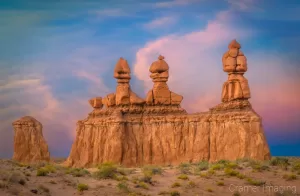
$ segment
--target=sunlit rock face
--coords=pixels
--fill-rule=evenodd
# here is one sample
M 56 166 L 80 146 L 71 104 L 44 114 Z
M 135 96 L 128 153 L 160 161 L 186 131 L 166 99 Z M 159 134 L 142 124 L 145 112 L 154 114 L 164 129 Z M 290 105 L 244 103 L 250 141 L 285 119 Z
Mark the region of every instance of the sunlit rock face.
M 13 122 L 14 132 L 14 150 L 13 159 L 20 162 L 27 163 L 34 163 L 43 161 L 50 162 L 50 154 L 48 150 L 48 146 L 43 136 L 42 128 L 42 124 L 34 118 L 29 116 L 25 116 L 20 119 Z
M 223 58 L 223 70 L 231 73 L 231 77 L 223 86 L 222 103 L 205 112 L 189 114 L 180 106 L 183 97 L 171 91 L 167 84 L 169 73 L 169 66 L 161 55 L 150 67 L 151 77 L 154 84 L 144 100 L 131 91 L 129 82 L 130 78 L 130 69 L 126 60 L 121 58 L 116 66 L 114 76 L 118 82 L 116 92 L 105 96 L 93 98 L 89 102 L 94 109 L 86 119 L 78 121 L 75 140 L 68 158 L 65 164 L 74 167 L 89 167 L 103 162 L 110 161 L 127 166 L 140 166 L 150 164 L 157 164 L 161 165 L 176 164 L 183 162 L 198 162 L 204 159 L 212 162 L 224 159 L 233 160 L 241 158 L 250 158 L 260 160 L 270 159 L 270 152 L 262 126 L 262 119 L 253 109 L 248 99 L 250 95 L 249 87 L 242 75 L 247 69 L 246 59 L 239 49 L 240 45 L 234 40 L 229 44 L 229 49 L 238 49 L 229 54 L 225 54 Z M 228 60 L 229 56 L 236 59 Z

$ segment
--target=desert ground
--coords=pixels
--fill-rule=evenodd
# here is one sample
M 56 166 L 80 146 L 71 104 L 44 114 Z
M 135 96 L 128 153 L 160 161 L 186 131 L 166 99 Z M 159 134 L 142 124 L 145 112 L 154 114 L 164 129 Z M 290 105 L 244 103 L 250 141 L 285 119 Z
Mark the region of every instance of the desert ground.
M 4 159 L 0 160 L 0 196 L 13 195 L 18 195 L 27 196 L 31 195 L 60 196 L 78 195 L 95 196 L 100 196 L 126 195 L 130 196 L 139 195 L 155 195 L 186 196 L 191 195 L 195 196 L 214 195 L 228 196 L 265 195 L 300 195 L 300 157 L 274 157 L 269 161 L 258 161 L 247 159 L 243 159 L 235 161 L 230 161 L 222 160 L 216 163 L 209 163 L 205 161 L 197 163 L 183 163 L 178 166 L 165 166 L 151 165 L 138 168 L 126 168 L 109 162 L 101 164 L 94 168 L 81 169 L 68 168 L 63 166 L 64 159 L 52 159 L 51 163 L 26 164 Z

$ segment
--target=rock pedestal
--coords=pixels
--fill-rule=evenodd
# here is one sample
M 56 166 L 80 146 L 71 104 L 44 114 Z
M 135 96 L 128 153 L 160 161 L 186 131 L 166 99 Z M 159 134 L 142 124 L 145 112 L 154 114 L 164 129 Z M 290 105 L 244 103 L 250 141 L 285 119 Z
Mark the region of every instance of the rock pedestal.
M 75 140 L 68 158 L 65 164 L 72 167 L 90 167 L 106 161 L 111 161 L 128 167 L 133 166 L 140 166 L 150 164 L 166 165 L 171 164 L 178 164 L 182 162 L 198 162 L 204 160 L 212 162 L 224 159 L 231 160 L 242 158 L 250 158 L 260 160 L 270 159 L 270 151 L 263 131 L 261 119 L 252 108 L 250 103 L 246 98 L 251 97 L 245 92 L 250 92 L 248 85 L 243 85 L 243 77 L 241 73 L 246 70 L 246 62 L 238 59 L 236 64 L 229 64 L 226 57 L 224 61 L 224 69 L 231 72 L 230 80 L 225 84 L 224 102 L 210 109 L 210 111 L 192 114 L 188 114 L 180 105 L 183 97 L 170 91 L 167 85 L 169 67 L 161 55 L 158 60 L 150 66 L 151 77 L 154 83 L 153 89 L 149 91 L 146 97 L 146 103 L 135 95 L 133 100 L 129 84 L 130 72 L 127 62 L 121 58 L 117 64 L 114 75 L 118 82 L 116 92 L 105 96 L 102 101 L 106 108 L 95 107 L 96 103 L 100 103 L 100 98 L 92 99 L 93 110 L 86 119 L 78 121 Z M 230 47 L 238 48 L 234 41 Z M 241 56 L 242 52 L 234 51 Z
M 43 161 L 50 161 L 50 154 L 48 150 L 48 146 L 43 136 L 42 129 L 42 124 L 32 117 L 26 116 L 20 119 L 13 122 L 14 132 L 14 149 L 13 160 L 25 163 L 33 163 Z
M 250 91 L 248 83 L 248 80 L 243 76 L 244 74 L 247 70 L 247 59 L 244 55 L 242 51 L 240 49 L 241 47 L 239 43 L 235 40 L 233 40 L 228 46 L 229 50 L 224 54 L 222 59 L 223 65 L 223 70 L 228 73 L 228 80 L 224 83 L 223 87 L 222 96 L 222 102 L 226 102 L 239 99 L 249 99 L 250 97 Z
M 169 88 L 166 82 L 168 81 L 169 75 L 169 68 L 168 64 L 164 61 L 164 57 L 160 55 L 157 59 L 159 60 L 151 64 L 149 71 L 151 72 L 150 78 L 151 77 L 154 83 L 153 89 L 149 91 L 146 97 L 146 104 L 149 105 L 180 105 L 181 101 L 183 100 L 183 96 L 177 94 L 169 90 Z
M 129 105 L 131 104 L 135 105 L 144 104 L 145 102 L 144 100 L 140 98 L 132 91 L 130 87 L 129 82 L 131 78 L 130 73 L 130 69 L 128 64 L 126 60 L 122 58 L 120 58 L 115 67 L 114 72 L 114 76 L 117 80 L 117 82 L 116 93 L 113 93 L 109 94 L 103 98 L 103 103 L 107 108 L 113 106 Z

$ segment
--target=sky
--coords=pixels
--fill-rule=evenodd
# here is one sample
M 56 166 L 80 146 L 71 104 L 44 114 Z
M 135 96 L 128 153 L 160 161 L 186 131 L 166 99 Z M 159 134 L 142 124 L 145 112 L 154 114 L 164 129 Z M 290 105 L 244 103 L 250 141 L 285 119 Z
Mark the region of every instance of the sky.
M 250 101 L 255 111 L 262 117 L 264 130 L 273 156 L 300 156 L 300 10 L 300 0 L 279 1 L 281 0 L 163 0 L 158 1 L 126 0 L 97 1 L 87 0 L 53 0 L 49 1 L 17 0 L 1 0 L 0 5 L 0 157 L 11 158 L 13 153 L 13 131 L 12 122 L 26 115 L 33 116 L 43 124 L 43 134 L 49 146 L 51 156 L 64 157 L 68 156 L 76 131 L 76 120 L 84 119 L 92 109 L 87 102 L 90 98 L 115 92 L 116 81 L 113 77 L 114 66 L 120 57 L 126 58 L 131 68 L 131 88 L 141 97 L 145 97 L 153 84 L 149 76 L 149 67 L 161 53 L 170 67 L 169 87 L 172 91 L 184 97 L 182 105 L 189 113 L 206 111 L 221 102 L 222 86 L 228 76 L 222 69 L 222 55 L 228 50 L 227 46 L 231 40 L 236 39 L 241 44 L 241 48 L 248 60 L 248 70 L 245 75 L 249 82 L 252 97 Z

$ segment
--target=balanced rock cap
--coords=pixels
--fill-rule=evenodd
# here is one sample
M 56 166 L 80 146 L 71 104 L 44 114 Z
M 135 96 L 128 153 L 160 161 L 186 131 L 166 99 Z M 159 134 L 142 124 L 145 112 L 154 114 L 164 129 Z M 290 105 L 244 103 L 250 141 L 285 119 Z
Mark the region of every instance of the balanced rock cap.
M 160 55 L 158 58 L 158 60 L 152 63 L 149 70 L 152 73 L 160 72 L 164 72 L 168 70 L 169 70 L 169 66 L 168 65 L 164 60 L 164 56 Z
M 121 56 L 115 67 L 114 72 L 117 73 L 130 73 L 130 70 L 127 60 L 126 60 L 123 58 Z
M 233 40 L 229 43 L 228 48 L 231 49 L 235 48 L 240 49 L 241 47 L 241 46 L 236 40 L 235 38 L 234 40 Z

